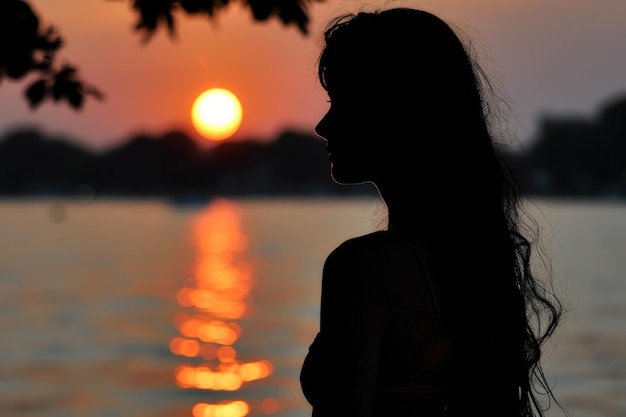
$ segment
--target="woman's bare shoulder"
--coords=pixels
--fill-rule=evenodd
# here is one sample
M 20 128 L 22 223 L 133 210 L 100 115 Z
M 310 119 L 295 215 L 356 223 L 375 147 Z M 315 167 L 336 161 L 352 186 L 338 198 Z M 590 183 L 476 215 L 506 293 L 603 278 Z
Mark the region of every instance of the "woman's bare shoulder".
M 361 300 L 368 300 L 372 309 L 376 305 L 387 308 L 387 300 L 393 299 L 398 300 L 407 292 L 412 294 L 425 288 L 422 284 L 427 283 L 427 274 L 416 254 L 406 242 L 386 232 L 375 232 L 370 234 L 348 239 L 331 252 L 324 265 L 323 286 L 331 293 L 349 295 L 353 297 L 359 296 Z
M 395 265 L 400 266 L 404 264 L 413 264 L 415 257 L 408 245 L 385 231 L 377 231 L 368 234 L 348 239 L 342 243 L 329 254 L 327 261 L 328 264 L 338 266 L 348 263 L 353 267 L 356 263 L 366 270 L 372 270 L 377 271 L 383 267 L 389 273 L 389 265 Z M 402 268 L 394 268 L 397 270 Z

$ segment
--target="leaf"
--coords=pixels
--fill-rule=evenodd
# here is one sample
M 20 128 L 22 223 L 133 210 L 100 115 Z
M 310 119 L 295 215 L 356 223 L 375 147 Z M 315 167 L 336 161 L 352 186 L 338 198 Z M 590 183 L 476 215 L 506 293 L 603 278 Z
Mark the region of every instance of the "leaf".
M 279 16 L 284 25 L 288 25 L 292 23 L 295 23 L 303 34 L 307 35 L 309 31 L 308 28 L 309 20 L 304 2 L 298 1 L 292 1 L 288 0 L 286 1 L 282 1 L 281 7 L 279 12 Z
M 57 101 L 64 97 L 67 97 L 68 93 L 72 87 L 72 84 L 77 83 L 75 77 L 77 70 L 73 67 L 68 65 L 64 65 L 60 71 L 58 71 L 54 77 L 54 80 L 52 88 L 52 96 L 55 101 Z
M 144 32 L 144 42 L 147 42 L 153 36 L 161 21 L 165 21 L 171 37 L 175 37 L 175 24 L 172 12 L 174 0 L 134 0 L 132 7 L 139 12 L 139 20 L 135 27 L 136 30 Z
M 105 97 L 103 93 L 99 90 L 94 87 L 90 86 L 83 86 L 84 94 L 93 96 L 96 100 L 100 101 L 104 100 Z
M 56 74 L 55 78 L 58 80 L 69 80 L 74 79 L 77 72 L 76 68 L 73 67 L 68 65 L 64 65 L 60 71 Z
M 35 108 L 39 106 L 45 97 L 47 92 L 47 80 L 43 79 L 40 79 L 29 86 L 25 93 L 28 100 L 31 108 Z
M 49 26 L 45 33 L 38 35 L 37 36 L 35 47 L 42 50 L 47 51 L 54 52 L 59 49 L 63 46 L 63 39 L 56 33 L 56 29 L 52 26 Z
M 75 108 L 80 108 L 82 105 L 84 96 L 83 89 L 83 85 L 80 81 L 70 80 L 66 78 L 56 76 L 52 89 L 52 94 L 55 101 L 66 99 L 71 106 Z
M 248 3 L 252 11 L 255 20 L 264 21 L 268 19 L 272 13 L 274 6 L 271 1 L 263 0 L 248 0 Z
M 60 100 L 63 97 L 65 89 L 65 81 L 61 79 L 55 79 L 52 86 L 52 98 L 56 101 Z
M 230 0 L 179 0 L 180 5 L 185 12 L 191 15 L 193 14 L 206 13 L 210 16 L 213 16 L 216 11 L 222 8 L 228 4 Z
M 67 99 L 71 106 L 77 109 L 81 108 L 83 101 L 84 96 L 82 92 L 82 84 L 75 82 L 68 85 L 68 90 L 66 91 L 66 95 Z
M 309 23 L 309 19 L 306 7 L 306 1 L 312 0 L 247 0 L 247 5 L 251 8 L 255 20 L 264 21 L 274 16 L 278 17 L 284 25 L 295 24 L 303 35 L 307 35 L 309 31 L 308 27 Z

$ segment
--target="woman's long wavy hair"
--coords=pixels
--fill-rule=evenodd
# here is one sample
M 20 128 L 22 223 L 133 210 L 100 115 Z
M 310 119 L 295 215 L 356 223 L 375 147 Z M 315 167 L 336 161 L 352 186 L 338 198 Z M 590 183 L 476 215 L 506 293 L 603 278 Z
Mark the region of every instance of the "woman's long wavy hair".
M 330 93 L 339 89 L 345 77 L 361 80 L 364 89 L 384 89 L 384 98 L 404 122 L 390 130 L 389 146 L 398 147 L 403 155 L 412 155 L 415 160 L 416 178 L 429 178 L 414 190 L 419 199 L 427 189 L 438 202 L 436 227 L 421 231 L 428 240 L 426 254 L 438 293 L 446 329 L 452 342 L 453 360 L 449 380 L 449 412 L 453 416 L 476 412 L 481 416 L 522 417 L 544 416 L 546 408 L 555 398 L 541 365 L 542 345 L 555 332 L 563 310 L 550 282 L 550 269 L 541 280 L 531 265 L 531 250 L 535 247 L 538 228 L 526 211 L 514 177 L 498 149 L 501 130 L 498 117 L 501 101 L 487 74 L 479 63 L 469 39 L 461 40 L 460 31 L 429 12 L 407 8 L 384 10 L 343 15 L 331 21 L 324 33 L 324 45 L 318 63 L 318 74 L 321 85 Z M 451 176 L 460 180 L 456 182 L 447 180 Z

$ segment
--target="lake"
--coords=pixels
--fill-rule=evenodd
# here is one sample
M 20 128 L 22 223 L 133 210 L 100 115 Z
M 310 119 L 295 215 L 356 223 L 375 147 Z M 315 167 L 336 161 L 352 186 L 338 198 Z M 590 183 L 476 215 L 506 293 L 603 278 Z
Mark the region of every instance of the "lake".
M 385 214 L 380 202 L 372 198 L 311 199 L 216 199 L 205 204 L 175 205 L 162 201 L 97 199 L 77 201 L 54 199 L 0 201 L 0 415 L 4 417 L 89 417 L 310 416 L 310 409 L 300 390 L 298 374 L 309 344 L 317 331 L 321 270 L 326 255 L 344 239 L 375 230 Z M 550 253 L 556 286 L 568 310 L 561 327 L 545 352 L 545 367 L 559 399 L 573 417 L 624 417 L 626 408 L 626 203 L 582 201 L 531 200 L 528 207 L 542 226 L 543 241 Z

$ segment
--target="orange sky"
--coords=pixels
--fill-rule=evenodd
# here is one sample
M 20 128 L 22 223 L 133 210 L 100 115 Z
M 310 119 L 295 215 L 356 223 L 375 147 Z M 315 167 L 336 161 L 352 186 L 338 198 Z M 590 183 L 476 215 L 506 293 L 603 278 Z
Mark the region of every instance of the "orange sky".
M 107 94 L 104 103 L 88 99 L 83 110 L 76 112 L 64 104 L 46 103 L 33 112 L 21 96 L 25 82 L 0 84 L 0 135 L 18 126 L 33 124 L 52 134 L 60 134 L 93 148 L 107 148 L 138 132 L 158 134 L 168 129 L 181 128 L 194 134 L 189 115 L 194 98 L 206 88 L 223 87 L 231 90 L 240 97 L 244 113 L 242 124 L 234 139 L 249 138 L 270 139 L 287 126 L 310 131 L 327 107 L 325 94 L 316 81 L 315 62 L 319 51 L 320 29 L 329 18 L 341 12 L 384 4 L 422 7 L 446 18 L 469 26 L 482 35 L 496 63 L 496 69 L 513 106 L 516 128 L 521 139 L 531 134 L 538 114 L 547 111 L 554 113 L 575 112 L 589 114 L 610 95 L 626 90 L 626 57 L 623 52 L 626 36 L 623 19 L 626 15 L 626 3 L 622 0 L 553 0 L 549 2 L 537 0 L 450 0 L 375 2 L 332 0 L 313 4 L 310 10 L 312 21 L 311 34 L 305 37 L 293 27 L 285 28 L 277 20 L 264 23 L 253 22 L 248 10 L 234 3 L 212 23 L 204 19 L 180 15 L 178 21 L 178 39 L 173 41 L 161 30 L 147 45 L 141 46 L 140 35 L 131 30 L 135 20 L 129 1 L 85 0 L 29 0 L 46 23 L 56 25 L 66 42 L 58 58 L 78 66 L 83 78 Z

